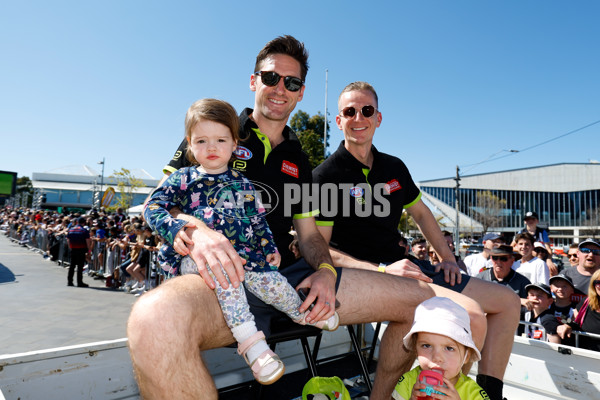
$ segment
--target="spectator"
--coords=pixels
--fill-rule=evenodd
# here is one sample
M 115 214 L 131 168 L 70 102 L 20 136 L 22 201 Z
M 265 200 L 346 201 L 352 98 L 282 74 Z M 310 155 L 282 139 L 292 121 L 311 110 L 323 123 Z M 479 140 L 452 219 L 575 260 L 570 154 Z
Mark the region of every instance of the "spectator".
M 522 233 L 529 233 L 533 238 L 532 243 L 537 242 L 543 243 L 547 250 L 548 254 L 552 255 L 552 250 L 549 243 L 550 243 L 547 231 L 545 229 L 538 227 L 539 219 L 537 213 L 532 211 L 530 211 L 525 214 L 524 220 L 525 224 L 525 228 L 517 232 L 517 236 Z M 550 276 L 555 276 L 558 272 L 557 267 L 553 263 L 551 257 L 547 263 L 549 270 Z M 512 248 L 516 246 L 516 243 L 518 240 L 516 235 L 511 244 Z
M 570 265 L 573 268 L 577 268 L 579 263 L 578 256 L 578 244 L 576 243 L 572 243 L 569 248 L 567 255 Z
M 477 361 L 482 357 L 473 341 L 470 326 L 470 319 L 466 310 L 456 303 L 446 297 L 434 297 L 423 302 L 416 308 L 413 324 L 409 333 L 405 336 L 403 341 L 406 348 L 416 352 L 419 365 L 402 376 L 398 382 L 392 394 L 392 398 L 398 400 L 425 399 L 424 394 L 426 385 L 418 381 L 422 371 L 433 371 L 443 374 L 443 384 L 435 386 L 435 391 L 450 399 L 474 400 L 481 399 L 489 399 L 487 393 L 472 379 L 463 374 L 461 370 L 465 363 Z
M 470 276 L 476 276 L 483 271 L 492 267 L 492 263 L 490 259 L 490 250 L 505 243 L 502 236 L 496 233 L 486 233 L 483 237 L 482 241 L 483 247 L 483 251 L 480 253 L 472 254 L 464 258 L 464 262 L 467 272 Z
M 405 257 L 408 257 L 409 253 L 409 244 L 407 238 L 403 236 L 401 236 L 399 240 L 399 246 L 404 249 L 404 253 Z
M 522 320 L 524 321 L 542 325 L 546 333 L 547 341 L 554 343 L 561 343 L 561 338 L 557 333 L 557 329 L 560 324 L 554 315 L 550 308 L 553 303 L 553 299 L 551 290 L 549 286 L 540 282 L 541 283 L 530 284 L 526 286 L 527 293 L 527 297 L 533 305 L 532 309 L 524 312 Z M 539 328 L 526 325 L 522 330 L 526 337 L 537 339 L 542 339 L 542 332 Z
M 569 268 L 564 271 L 565 275 L 569 276 L 572 280 L 577 293 L 582 294 L 583 296 L 587 295 L 591 277 L 600 267 L 600 240 L 589 238 L 579 244 L 577 253 L 578 263 L 577 268 Z
M 563 274 L 560 274 L 550 278 L 550 284 L 551 290 L 555 297 L 555 301 L 551 309 L 553 312 L 555 317 L 563 324 L 568 324 L 574 321 L 574 313 L 577 303 L 573 302 L 572 297 L 575 291 L 575 288 L 571 279 L 571 278 Z
M 413 240 L 413 241 L 411 245 L 413 254 L 418 260 L 427 261 L 428 259 L 428 251 L 427 240 L 424 238 L 420 238 Z
M 431 244 L 427 243 L 427 253 L 429 257 L 429 261 L 432 265 L 436 265 L 440 263 L 441 262 L 440 259 L 435 251 L 435 250 Z
M 452 253 L 455 257 L 456 262 L 460 269 L 465 273 L 467 273 L 467 269 L 465 264 L 462 260 L 459 254 L 456 254 L 455 248 L 455 244 L 454 242 L 452 233 L 446 230 L 442 231 L 442 232 L 447 243 Z
M 290 251 L 294 254 L 295 259 L 300 259 L 302 256 L 300 250 L 298 239 L 293 239 L 289 246 Z
M 560 337 L 571 337 L 573 329 L 581 331 L 600 335 L 600 270 L 596 270 L 591 277 L 588 290 L 588 296 L 577 305 L 574 323 L 561 325 L 558 330 Z M 591 350 L 600 351 L 600 339 L 582 336 L 579 340 L 580 347 Z
M 86 254 L 88 253 L 91 247 L 91 241 L 89 232 L 83 227 L 85 220 L 84 218 L 79 218 L 76 225 L 69 229 L 67 236 L 69 247 L 71 251 L 71 256 L 68 274 L 68 286 L 74 286 L 73 280 L 75 267 L 77 270 L 77 287 L 86 287 L 90 286 L 83 282 L 82 277 Z
M 516 250 L 521 255 L 521 259 L 513 264 L 512 268 L 527 278 L 532 282 L 537 282 L 547 284 L 549 283 L 549 271 L 547 265 L 541 260 L 533 256 L 533 236 L 526 232 L 524 233 L 520 233 L 515 237 L 516 241 Z
M 492 264 L 492 268 L 485 270 L 477 275 L 477 278 L 496 283 L 509 287 L 520 297 L 522 306 L 532 309 L 527 303 L 527 293 L 526 286 L 532 283 L 524 276 L 512 269 L 514 261 L 514 255 L 512 247 L 507 245 L 499 245 L 501 246 L 491 248 L 489 252 Z

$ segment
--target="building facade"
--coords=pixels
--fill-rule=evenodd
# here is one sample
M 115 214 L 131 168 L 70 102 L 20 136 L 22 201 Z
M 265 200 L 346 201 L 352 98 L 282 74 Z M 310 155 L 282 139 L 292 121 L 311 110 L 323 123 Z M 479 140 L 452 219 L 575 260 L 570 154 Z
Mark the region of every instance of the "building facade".
M 458 198 L 460 212 L 481 223 L 486 231 L 515 232 L 524 226 L 523 217 L 526 212 L 535 211 L 539 216 L 540 224 L 548 229 L 552 240 L 557 245 L 564 245 L 583 237 L 598 236 L 600 232 L 600 164 L 569 164 L 565 163 L 545 166 L 466 176 L 461 177 Z M 454 207 L 456 198 L 456 182 L 454 178 L 441 179 L 419 182 L 422 191 L 441 203 Z

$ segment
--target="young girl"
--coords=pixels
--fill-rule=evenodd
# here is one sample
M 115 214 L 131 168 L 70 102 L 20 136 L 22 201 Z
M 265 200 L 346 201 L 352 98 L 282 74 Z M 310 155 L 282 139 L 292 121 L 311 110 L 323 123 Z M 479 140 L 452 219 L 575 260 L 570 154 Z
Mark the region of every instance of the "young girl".
M 188 222 L 171 217 L 168 210 L 177 206 L 184 214 L 192 215 L 227 237 L 245 263 L 245 273 L 244 286 L 261 300 L 285 313 L 298 324 L 305 324 L 305 314 L 298 311 L 302 301 L 296 292 L 277 269 L 281 259 L 276 247 L 270 230 L 264 218 L 264 210 L 250 181 L 236 171 L 229 169 L 228 164 L 237 146 L 239 123 L 235 109 L 226 102 L 213 99 L 204 99 L 196 102 L 189 108 L 185 121 L 185 129 L 188 146 L 187 156 L 196 166 L 183 168 L 170 175 L 163 185 L 155 190 L 144 211 L 145 220 L 171 245 L 162 248 L 159 257 L 163 269 L 173 273 L 179 268 L 184 271 L 190 268 L 197 269 L 190 257 L 181 258 L 172 248 L 174 237 Z M 248 305 L 244 289 L 241 284 L 237 289 L 230 285 L 228 289 L 223 289 L 215 279 L 216 286 L 215 291 L 227 324 L 238 344 L 238 351 L 251 367 L 254 377 L 262 384 L 272 384 L 284 374 L 284 365 L 275 353 L 270 350 L 262 331 L 258 331 Z M 315 327 L 327 330 L 335 330 L 340 322 L 336 312 L 329 320 L 316 322 Z
M 404 346 L 411 351 L 416 349 L 419 365 L 401 377 L 392 394 L 393 399 L 414 400 L 427 398 L 429 389 L 431 398 L 453 400 L 460 400 L 489 399 L 487 393 L 473 380 L 461 372 L 463 365 L 468 361 L 478 361 L 482 356 L 472 340 L 469 315 L 465 309 L 448 298 L 440 297 L 434 297 L 423 302 L 416 308 L 414 321 L 410 331 L 403 339 Z M 434 385 L 434 393 L 424 384 L 417 380 L 422 371 L 435 371 L 443 375 L 443 385 Z

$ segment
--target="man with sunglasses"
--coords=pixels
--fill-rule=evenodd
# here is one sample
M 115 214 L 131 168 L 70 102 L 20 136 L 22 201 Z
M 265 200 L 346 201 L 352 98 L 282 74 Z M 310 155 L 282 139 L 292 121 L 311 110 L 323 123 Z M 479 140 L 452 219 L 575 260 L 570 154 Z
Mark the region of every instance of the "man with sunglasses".
M 514 257 L 513 247 L 506 245 L 500 245 L 489 250 L 490 254 L 490 259 L 492 263 L 492 268 L 485 270 L 477 275 L 477 278 L 496 283 L 506 286 L 513 290 L 521 299 L 521 304 L 527 308 L 532 310 L 532 305 L 527 303 L 527 291 L 525 287 L 531 283 L 529 279 L 515 271 L 511 268 L 515 260 Z
M 226 326 L 213 289 L 215 284 L 208 274 L 208 267 L 216 275 L 221 286 L 228 286 L 220 267 L 224 268 L 235 287 L 243 280 L 243 266 L 241 260 L 225 236 L 205 227 L 202 223 L 172 210 L 176 217 L 192 221 L 177 237 L 173 245 L 180 254 L 190 254 L 198 266 L 199 275 L 193 274 L 172 278 L 141 297 L 134 306 L 128 322 L 128 336 L 131 355 L 141 393 L 145 399 L 217 399 L 217 390 L 200 356 L 200 350 L 216 348 L 233 343 L 234 339 Z M 280 271 L 295 288 L 311 288 L 299 311 L 304 312 L 314 302 L 308 318 L 313 321 L 326 319 L 334 313 L 336 297 L 341 305 L 337 310 L 342 324 L 354 324 L 374 321 L 392 321 L 402 328 L 386 331 L 380 352 L 393 355 L 402 343 L 403 333 L 408 330 L 416 306 L 436 294 L 426 283 L 405 279 L 386 279 L 382 274 L 333 267 L 327 244 L 317 229 L 311 209 L 300 205 L 291 207 L 293 215 L 286 214 L 284 205 L 272 206 L 266 217 L 282 257 Z M 307 56 L 303 44 L 288 35 L 269 42 L 258 55 L 254 71 L 250 79 L 250 89 L 255 92 L 255 109 L 245 109 L 241 115 L 241 137 L 233 167 L 253 181 L 263 183 L 265 193 L 271 188 L 285 201 L 285 185 L 308 183 L 312 180 L 307 156 L 302 151 L 298 139 L 286 123 L 297 102 L 302 99 L 307 68 Z M 282 314 L 247 295 L 258 328 L 268 334 L 271 320 Z M 292 237 L 287 233 L 292 223 L 297 234 L 303 259 L 297 261 L 288 247 Z M 184 165 L 184 149 L 182 146 L 166 170 L 170 171 Z M 478 326 L 481 338 L 484 334 L 485 323 L 481 314 Z M 388 399 L 397 380 L 392 378 L 388 383 L 391 387 L 383 398 Z M 374 387 L 381 386 L 378 375 Z M 372 281 L 378 281 L 365 287 L 364 282 Z M 401 252 L 397 239 L 393 245 Z
M 378 99 L 374 88 L 366 82 L 354 82 L 345 87 L 339 97 L 336 124 L 344 135 L 344 140 L 333 154 L 313 171 L 313 180 L 320 185 L 321 203 L 317 224 L 322 235 L 329 243 L 334 264 L 348 271 L 356 269 L 373 271 L 364 282 L 364 288 L 374 287 L 387 294 L 386 283 L 392 281 L 406 282 L 406 277 L 429 283 L 436 295 L 451 298 L 468 310 L 472 319 L 480 318 L 477 312 L 482 309 L 487 315 L 488 333 L 482 353 L 477 381 L 493 400 L 502 399 L 502 381 L 519 320 L 520 304 L 518 298 L 510 289 L 461 274 L 455 260 L 433 215 L 421 199 L 421 192 L 414 183 L 404 163 L 396 157 L 378 151 L 373 144 L 374 133 L 382 121 L 382 114 L 378 108 Z M 411 215 L 442 261 L 436 266 L 412 257 L 406 258 L 397 245 L 399 236 L 398 225 L 404 208 Z M 371 399 L 388 399 L 397 381 L 403 373 L 408 371 L 413 361 L 410 354 L 398 357 L 402 352 L 381 352 L 376 375 L 381 384 L 373 388 Z M 391 322 L 385 332 L 396 332 L 392 337 L 402 337 L 405 327 Z M 474 328 L 474 339 L 478 335 Z
M 577 293 L 587 295 L 591 277 L 596 270 L 600 269 L 600 240 L 589 238 L 579 243 L 578 248 L 577 257 L 579 262 L 576 268 L 566 268 L 563 272 L 565 275 L 571 278 Z
M 568 252 L 566 256 L 567 257 L 571 267 L 575 268 L 579 265 L 578 254 L 578 244 L 576 243 L 572 243 L 569 248 Z

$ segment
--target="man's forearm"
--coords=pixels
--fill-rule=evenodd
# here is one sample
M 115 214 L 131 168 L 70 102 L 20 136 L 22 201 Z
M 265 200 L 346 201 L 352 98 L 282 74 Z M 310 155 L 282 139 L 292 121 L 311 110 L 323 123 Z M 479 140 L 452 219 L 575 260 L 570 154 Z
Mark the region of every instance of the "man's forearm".
M 339 250 L 334 249 L 330 247 L 329 250 L 331 256 L 334 264 L 337 267 L 352 268 L 356 269 L 371 270 L 377 270 L 378 266 L 374 263 L 357 259 Z
M 331 256 L 329 252 L 329 247 L 321 235 L 316 231 L 307 237 L 300 238 L 299 243 L 301 253 L 308 264 L 314 268 L 318 268 L 319 264 L 324 263 L 333 264 Z

